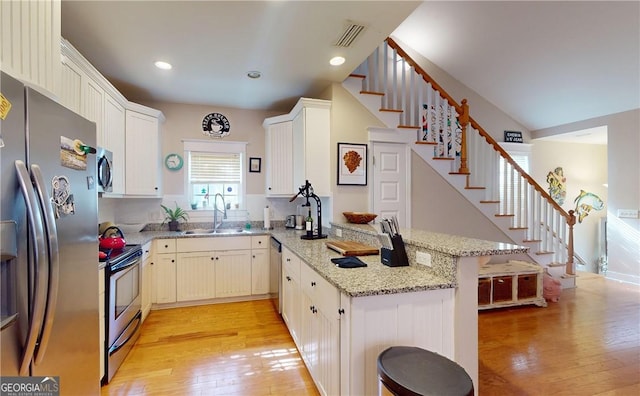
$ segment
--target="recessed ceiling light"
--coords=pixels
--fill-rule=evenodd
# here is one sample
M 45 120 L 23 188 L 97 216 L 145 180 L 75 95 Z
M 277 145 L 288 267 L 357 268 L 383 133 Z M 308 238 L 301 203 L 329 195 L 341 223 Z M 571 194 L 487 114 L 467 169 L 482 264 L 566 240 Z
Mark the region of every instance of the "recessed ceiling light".
M 331 59 L 329 63 L 333 66 L 338 66 L 344 64 L 345 60 L 345 58 L 340 56 L 336 56 Z
M 154 64 L 157 68 L 165 70 L 169 70 L 172 69 L 172 65 L 170 63 L 162 61 L 156 61 Z
M 250 71 L 246 73 L 248 77 L 253 79 L 257 79 L 261 77 L 261 72 L 259 71 Z

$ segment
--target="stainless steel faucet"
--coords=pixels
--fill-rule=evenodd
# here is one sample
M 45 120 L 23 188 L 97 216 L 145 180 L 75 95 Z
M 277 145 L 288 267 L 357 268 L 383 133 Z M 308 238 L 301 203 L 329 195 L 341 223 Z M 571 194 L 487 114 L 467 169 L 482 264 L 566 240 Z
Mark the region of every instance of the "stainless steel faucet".
M 221 193 L 216 193 L 214 197 L 214 229 L 216 229 L 223 223 L 222 219 L 218 225 L 218 212 L 223 212 L 223 219 L 227 219 L 226 204 L 224 200 L 224 198 Z M 223 210 L 221 211 L 218 208 L 217 204 L 217 200 L 218 196 L 222 199 L 223 205 Z

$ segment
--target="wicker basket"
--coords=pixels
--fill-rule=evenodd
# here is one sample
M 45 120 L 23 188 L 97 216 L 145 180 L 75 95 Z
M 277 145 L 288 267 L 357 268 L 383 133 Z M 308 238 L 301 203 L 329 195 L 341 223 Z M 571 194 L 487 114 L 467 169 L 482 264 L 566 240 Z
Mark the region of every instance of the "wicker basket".
M 343 214 L 347 219 L 350 223 L 359 224 L 366 224 L 374 220 L 378 216 L 372 213 L 358 212 L 343 212 Z

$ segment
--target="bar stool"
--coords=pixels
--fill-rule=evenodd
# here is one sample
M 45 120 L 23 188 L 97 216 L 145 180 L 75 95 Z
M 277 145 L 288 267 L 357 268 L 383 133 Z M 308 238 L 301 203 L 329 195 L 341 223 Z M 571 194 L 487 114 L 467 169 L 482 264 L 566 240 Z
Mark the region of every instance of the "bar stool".
M 377 370 L 379 381 L 379 395 L 410 396 L 424 396 L 428 395 L 447 396 L 474 396 L 473 382 L 470 377 L 460 365 L 438 354 L 417 347 L 403 346 L 393 346 L 380 353 L 377 360 Z

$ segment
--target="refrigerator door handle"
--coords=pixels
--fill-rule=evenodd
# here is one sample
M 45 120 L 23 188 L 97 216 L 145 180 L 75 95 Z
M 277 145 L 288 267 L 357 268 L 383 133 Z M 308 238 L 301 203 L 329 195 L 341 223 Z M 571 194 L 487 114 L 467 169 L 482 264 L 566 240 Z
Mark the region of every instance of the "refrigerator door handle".
M 47 253 L 45 248 L 44 231 L 44 226 L 40 211 L 38 207 L 37 200 L 25 163 L 20 160 L 16 160 L 15 165 L 17 173 L 17 177 L 22 193 L 27 211 L 27 221 L 29 225 L 30 235 L 33 242 L 33 256 L 34 260 L 33 267 L 34 274 L 33 279 L 33 292 L 32 299 L 33 303 L 28 322 L 27 336 L 23 349 L 23 354 L 19 372 L 20 377 L 29 375 L 29 369 L 35 350 L 38 336 L 41 331 L 46 302 L 46 295 L 48 279 L 48 272 Z
M 38 345 L 35 351 L 35 364 L 39 364 L 43 360 L 49 341 L 54 320 L 59 287 L 59 251 L 57 227 L 51 199 L 45 186 L 43 177 L 40 168 L 36 163 L 31 166 L 31 175 L 44 216 L 44 223 L 48 244 L 49 266 L 49 285 L 46 306 L 44 316 L 44 324 Z

